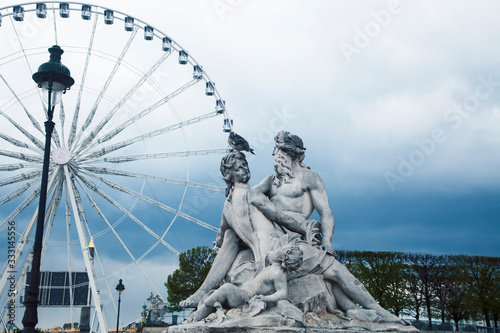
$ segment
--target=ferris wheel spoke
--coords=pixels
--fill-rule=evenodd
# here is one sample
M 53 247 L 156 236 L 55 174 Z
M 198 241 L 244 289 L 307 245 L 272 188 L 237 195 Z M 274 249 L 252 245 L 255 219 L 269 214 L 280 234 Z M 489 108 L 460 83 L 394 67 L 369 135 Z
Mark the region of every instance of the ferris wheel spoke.
M 40 141 L 37 139 L 25 129 L 6 114 L 2 111 L 0 109 L 0 115 L 1 115 L 5 118 L 22 133 L 34 144 L 41 150 L 43 151 L 44 149 L 44 144 Z
M 146 231 L 165 246 L 177 255 L 180 253 L 176 250 L 169 244 L 164 240 L 159 237 L 155 232 L 150 229 L 141 221 L 136 217 L 129 211 L 123 207 L 117 202 L 112 198 L 104 192 L 96 185 L 81 174 L 76 174 L 86 186 L 99 195 L 108 201 L 124 213 L 135 222 L 139 225 Z
M 87 224 L 87 221 L 84 208 L 80 194 L 80 193 L 73 182 L 71 182 L 70 187 L 71 185 L 72 195 L 75 199 L 77 211 L 76 209 L 75 215 L 76 214 L 78 214 L 80 218 L 81 218 L 85 225 Z
M 0 77 L 3 81 L 7 87 L 14 96 L 16 99 L 18 103 L 23 109 L 34 127 L 41 133 L 43 134 L 43 131 L 40 125 L 30 113 L 22 102 L 12 88 L 1 74 L 0 73 Z
M 9 136 L 5 134 L 1 133 L 0 134 L 0 138 L 1 138 L 15 146 L 23 148 L 26 148 L 38 153 L 39 151 L 39 150 L 27 144 Z
M 66 115 L 65 113 L 64 104 L 62 100 L 60 102 L 59 121 L 60 119 L 61 136 L 62 142 L 65 142 L 64 128 Z M 60 141 L 58 147 L 60 147 L 61 146 Z M 57 145 L 57 142 L 56 143 Z
M 17 216 L 33 202 L 38 196 L 40 192 L 40 186 L 32 192 L 9 216 L 0 224 L 0 231 L 2 231 L 6 226 L 8 221 L 10 221 Z
M 61 147 L 61 142 L 59 138 L 58 132 L 56 128 L 54 128 L 53 131 L 52 136 L 52 140 L 53 138 L 56 147 Z
M 115 229 L 111 224 L 102 211 L 99 206 L 92 198 L 88 192 L 85 189 L 84 191 L 92 207 L 105 222 L 116 238 L 130 257 L 132 261 L 138 268 L 147 280 L 156 293 L 159 294 L 159 292 L 151 281 L 146 273 L 140 265 L 139 262 L 133 255 L 122 239 L 118 234 Z
M 138 29 L 137 26 L 130 36 L 120 55 L 115 64 L 115 65 L 110 74 L 95 102 L 90 112 L 81 129 L 82 132 L 84 132 L 86 128 L 90 125 L 96 113 L 98 107 L 102 99 L 120 66 L 129 48 L 137 33 Z
M 10 23 L 11 23 L 18 42 L 21 49 L 21 51 L 23 54 L 24 60 L 26 60 L 26 63 L 31 74 L 33 75 L 33 70 L 31 69 L 31 65 L 27 55 L 26 56 L 26 51 L 24 47 L 23 43 L 20 37 L 19 38 L 19 34 L 17 31 L 16 26 L 12 20 L 12 14 L 10 17 Z
M 34 201 L 38 198 L 41 189 L 39 188 L 42 186 L 38 186 L 22 203 L 15 208 L 12 212 L 0 225 L 0 231 L 2 231 L 5 227 L 8 221 L 10 221 L 20 214 L 23 211 Z M 56 178 L 56 173 L 52 173 L 48 184 L 49 192 L 52 191 L 54 179 Z
M 79 118 L 81 103 L 82 95 L 88 70 L 90 59 L 92 53 L 92 49 L 95 37 L 95 31 L 96 33 L 98 15 L 94 15 L 94 20 L 91 35 L 87 49 L 86 59 L 82 75 L 80 82 L 80 86 L 77 99 L 75 110 L 73 117 L 72 123 L 68 140 L 68 148 L 71 148 L 73 143 L 76 136 L 78 119 Z
M 35 225 L 37 217 L 37 210 L 32 215 L 32 216 L 28 223 L 23 232 L 20 236 L 16 244 L 14 251 L 14 267 L 6 262 L 2 268 L 0 279 L 0 294 L 2 294 L 7 283 L 7 276 L 6 271 L 9 270 L 15 271 L 15 269 L 20 258 L 24 252 L 25 248 L 29 241 L 29 237 Z
M 24 168 L 29 168 L 38 167 L 38 165 L 32 164 L 26 164 L 19 163 L 15 164 L 4 164 L 0 165 L 0 171 L 11 171 L 18 170 Z
M 132 190 L 124 187 L 116 183 L 106 179 L 100 177 L 99 181 L 100 180 L 110 187 L 121 191 L 139 198 L 160 208 L 164 210 L 175 214 L 185 219 L 195 223 L 210 230 L 217 232 L 219 229 L 207 223 L 188 215 L 177 210 L 160 202 L 142 194 Z
M 38 210 L 36 208 L 27 225 L 24 229 L 17 241 L 14 251 L 14 259 L 15 265 L 17 265 L 21 256 L 24 252 L 25 248 L 29 242 L 29 238 L 34 228 L 37 218 L 38 214 Z M 4 227 L 8 221 L 10 221 L 27 207 L 38 195 L 41 189 L 38 189 L 19 206 L 0 226 L 0 232 Z M 1 271 L 0 282 L 0 295 L 2 295 L 6 285 L 7 285 L 7 277 L 6 270 L 16 270 L 8 266 L 7 261 Z M 52 191 L 56 180 L 56 173 L 53 173 L 50 178 L 48 184 L 48 192 Z M 28 199 L 33 196 L 33 200 L 28 200 Z
M 109 163 L 124 163 L 134 161 L 153 159 L 170 158 L 189 157 L 196 156 L 217 155 L 222 154 L 226 154 L 232 151 L 231 149 L 224 149 L 199 150 L 195 151 L 187 151 L 168 153 L 164 153 L 146 154 L 125 156 L 111 157 L 101 158 L 103 159 L 88 161 L 94 163 L 104 162 Z
M 0 171 L 12 171 L 27 168 L 39 168 L 39 166 L 38 164 L 30 163 L 25 164 L 21 163 L 15 163 L 11 164 L 1 164 L 0 167 Z
M 10 16 L 10 20 L 18 42 L 21 49 L 22 54 L 26 62 L 28 68 L 32 76 L 34 72 L 31 67 L 31 65 L 26 53 L 23 43 L 18 33 L 14 23 L 12 19 L 12 16 Z M 46 117 L 48 113 L 48 112 L 47 108 L 43 102 L 43 100 L 42 95 L 40 91 L 37 91 L 39 97 L 42 102 L 42 103 Z
M 0 181 L 0 187 L 7 185 L 12 184 L 23 181 L 32 179 L 38 177 L 43 172 L 39 171 L 32 171 L 30 172 L 24 173 L 11 177 L 4 179 Z
M 161 65 L 168 57 L 172 51 L 168 51 L 163 54 L 160 58 L 141 78 L 125 95 L 113 108 L 106 116 L 96 127 L 86 139 L 82 142 L 82 146 L 87 146 L 100 132 L 103 128 L 110 120 L 113 116 L 133 95 L 151 76 Z M 87 149 L 90 149 L 100 142 L 89 145 Z
M 34 181 L 28 182 L 22 186 L 6 195 L 0 199 L 0 206 L 18 197 L 28 190 L 33 184 L 37 182 L 37 178 Z
M 53 21 L 54 39 L 55 45 L 58 45 L 58 35 L 57 26 L 56 13 L 56 9 L 54 5 L 55 4 L 51 4 L 51 8 L 53 13 Z
M 55 218 L 58 207 L 59 207 L 62 196 L 62 191 L 64 182 L 62 177 L 59 177 L 57 186 L 48 206 L 46 216 L 44 231 L 44 245 L 42 248 L 42 253 L 41 257 L 43 262 L 44 255 L 47 248 L 47 245 L 52 228 Z M 58 172 L 59 174 L 61 169 L 59 169 Z
M 132 172 L 121 170 L 106 168 L 91 166 L 81 167 L 90 172 L 100 174 L 115 175 L 135 178 L 144 179 L 179 185 L 183 186 L 187 186 L 197 188 L 220 192 L 224 192 L 225 188 L 223 187 L 193 182 L 170 178 L 159 176 L 150 175 L 139 173 Z
M 132 124 L 136 122 L 156 109 L 188 89 L 201 80 L 199 79 L 193 79 L 170 94 L 166 96 L 157 102 L 123 123 L 97 141 L 98 144 L 108 141 Z M 96 132 L 92 131 L 90 135 L 85 139 L 80 148 L 76 153 L 77 155 L 86 150 L 87 150 L 91 147 L 87 146 L 93 141 L 97 134 Z
M 80 161 L 101 157 L 111 152 L 121 149 L 130 145 L 138 142 L 142 142 L 146 140 L 190 125 L 209 119 L 218 115 L 216 112 L 211 112 L 204 115 L 197 117 L 169 126 L 123 141 L 117 144 L 111 145 L 97 150 L 83 157 Z M 117 134 L 126 127 L 121 128 L 114 129 L 113 136 Z
M 44 161 L 41 157 L 33 155 L 29 155 L 22 153 L 12 152 L 10 151 L 0 150 L 0 155 L 26 161 L 29 162 L 41 163 Z

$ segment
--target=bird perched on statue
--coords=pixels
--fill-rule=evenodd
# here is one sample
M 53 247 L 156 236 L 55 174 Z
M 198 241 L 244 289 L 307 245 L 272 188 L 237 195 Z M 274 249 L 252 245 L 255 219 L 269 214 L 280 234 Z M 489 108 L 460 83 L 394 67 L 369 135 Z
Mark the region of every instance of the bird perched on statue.
M 235 150 L 240 151 L 247 151 L 255 155 L 252 148 L 250 148 L 249 144 L 244 138 L 237 134 L 231 131 L 229 135 L 228 142 L 229 146 Z

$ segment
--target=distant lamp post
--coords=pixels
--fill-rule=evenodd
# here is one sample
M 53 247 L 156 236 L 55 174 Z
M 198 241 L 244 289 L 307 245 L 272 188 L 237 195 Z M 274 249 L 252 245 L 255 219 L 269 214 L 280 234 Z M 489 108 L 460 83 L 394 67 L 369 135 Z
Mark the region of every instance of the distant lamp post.
M 37 308 L 39 303 L 38 296 L 39 292 L 42 243 L 43 231 L 45 218 L 48 176 L 50 159 L 50 148 L 52 132 L 55 124 L 52 120 L 55 105 L 60 102 L 62 94 L 66 92 L 74 84 L 74 80 L 70 75 L 69 69 L 61 63 L 61 56 L 64 51 L 59 46 L 55 45 L 48 49 L 50 54 L 50 60 L 39 67 L 37 71 L 32 77 L 39 87 L 43 89 L 43 96 L 44 100 L 48 105 L 47 121 L 45 123 L 45 130 L 46 134 L 41 186 L 34 246 L 33 253 L 33 260 L 29 285 L 27 288 L 24 304 L 26 308 L 22 322 L 24 327 L 22 331 L 33 333 L 38 322 Z
M 117 319 L 116 333 L 118 333 L 119 325 L 120 308 L 121 298 L 121 294 L 125 287 L 122 282 L 122 279 L 119 279 L 119 283 L 116 287 L 115 289 L 118 291 L 119 295 L 118 302 Z

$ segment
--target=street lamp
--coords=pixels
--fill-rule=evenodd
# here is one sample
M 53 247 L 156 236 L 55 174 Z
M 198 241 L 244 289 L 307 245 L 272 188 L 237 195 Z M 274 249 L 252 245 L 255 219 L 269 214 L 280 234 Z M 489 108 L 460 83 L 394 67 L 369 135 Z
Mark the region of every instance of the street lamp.
M 122 282 L 122 279 L 119 279 L 119 283 L 116 287 L 115 289 L 117 290 L 119 294 L 118 303 L 117 320 L 116 333 L 118 333 L 119 325 L 120 308 L 121 298 L 121 294 L 125 287 Z
M 55 105 L 60 102 L 62 94 L 66 92 L 74 83 L 73 77 L 71 78 L 69 69 L 60 62 L 63 51 L 59 46 L 55 45 L 48 49 L 50 54 L 50 60 L 39 67 L 37 71 L 32 77 L 39 87 L 43 89 L 43 97 L 48 106 L 47 120 L 44 124 L 46 133 L 41 185 L 40 197 L 38 209 L 38 214 L 33 251 L 33 260 L 29 284 L 27 288 L 24 304 L 26 308 L 22 322 L 24 327 L 22 331 L 25 332 L 34 333 L 38 320 L 37 308 L 39 302 L 38 297 L 39 293 L 40 275 L 43 230 L 44 226 L 46 205 L 48 176 L 50 157 L 50 148 L 52 132 L 55 124 L 52 120 Z

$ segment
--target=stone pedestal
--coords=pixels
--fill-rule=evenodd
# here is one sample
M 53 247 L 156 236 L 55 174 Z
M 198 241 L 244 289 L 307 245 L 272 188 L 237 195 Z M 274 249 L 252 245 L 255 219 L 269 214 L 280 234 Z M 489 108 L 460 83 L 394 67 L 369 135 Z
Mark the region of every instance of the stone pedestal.
M 194 333 L 192 332 L 201 333 L 276 333 L 274 332 L 283 333 L 377 333 L 382 332 L 389 333 L 391 332 L 400 333 L 403 331 L 391 330 L 371 331 L 360 328 L 348 329 L 338 329 L 316 328 L 302 328 L 280 327 L 261 327 L 257 328 L 229 327 L 215 327 L 211 326 L 199 327 L 191 327 L 182 325 L 180 326 L 175 326 L 169 327 L 165 333 Z M 411 330 L 407 332 L 417 332 L 419 331 Z
M 165 333 L 267 333 L 275 332 L 286 333 L 347 333 L 362 332 L 364 333 L 379 332 L 416 333 L 420 332 L 414 326 L 405 326 L 394 323 L 377 323 L 366 321 L 362 321 L 355 319 L 346 319 L 331 313 L 317 314 L 310 312 L 305 315 L 304 322 L 300 322 L 293 319 L 264 313 L 256 317 L 232 316 L 229 312 L 227 317 L 221 318 L 217 318 L 214 314 L 208 317 L 205 321 L 168 327 Z
M 165 331 L 169 328 L 165 327 L 144 327 L 142 333 L 158 333 L 167 332 Z

